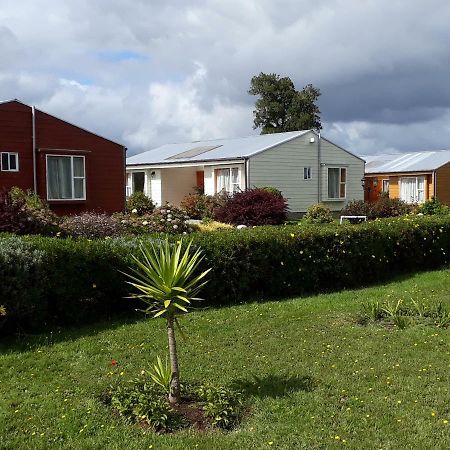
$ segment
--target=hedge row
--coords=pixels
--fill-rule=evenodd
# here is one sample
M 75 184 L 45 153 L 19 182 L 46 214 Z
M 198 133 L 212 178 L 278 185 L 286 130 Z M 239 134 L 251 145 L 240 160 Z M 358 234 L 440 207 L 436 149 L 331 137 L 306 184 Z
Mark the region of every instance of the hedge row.
M 213 267 L 209 283 L 203 293 L 205 306 L 229 304 L 263 298 L 284 298 L 289 296 L 362 286 L 400 273 L 442 267 L 450 262 L 450 218 L 446 217 L 408 217 L 381 220 L 359 225 L 341 225 L 264 227 L 193 234 L 194 243 L 203 249 L 206 257 L 202 264 L 206 267 Z M 3 332 L 17 327 L 36 330 L 55 325 L 76 324 L 136 307 L 130 299 L 124 299 L 129 290 L 120 271 L 126 271 L 131 263 L 131 254 L 137 253 L 140 242 L 161 237 L 104 239 L 97 241 L 0 235 L 0 304 L 6 306 L 8 327 L 3 326 Z

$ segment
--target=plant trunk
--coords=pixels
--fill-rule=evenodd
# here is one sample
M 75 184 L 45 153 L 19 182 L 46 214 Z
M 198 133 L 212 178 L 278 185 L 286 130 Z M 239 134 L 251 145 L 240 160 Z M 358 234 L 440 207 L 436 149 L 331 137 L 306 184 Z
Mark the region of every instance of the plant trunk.
M 170 387 L 169 397 L 169 401 L 172 405 L 180 402 L 180 384 L 177 353 L 175 334 L 174 325 L 174 316 L 167 317 L 167 325 L 169 348 L 169 354 L 171 369 L 172 377 Z

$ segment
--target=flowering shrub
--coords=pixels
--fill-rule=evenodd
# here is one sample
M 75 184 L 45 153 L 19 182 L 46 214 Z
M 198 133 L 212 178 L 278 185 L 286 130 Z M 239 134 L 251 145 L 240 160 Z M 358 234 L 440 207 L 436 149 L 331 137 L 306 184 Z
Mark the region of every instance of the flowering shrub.
M 230 196 L 226 193 L 219 193 L 212 196 L 201 194 L 190 194 L 183 199 L 180 206 L 187 214 L 191 219 L 204 219 L 213 218 L 215 210 L 223 206 L 228 200 Z
M 151 199 L 142 192 L 137 191 L 132 194 L 127 200 L 126 208 L 129 214 L 130 213 L 136 214 L 140 216 L 152 213 L 155 207 L 155 206 Z
M 78 238 L 89 238 L 91 239 L 118 236 L 122 230 L 121 224 L 109 216 L 104 214 L 86 213 L 79 215 L 66 217 L 61 224 L 61 229 L 65 235 Z
M 195 231 L 206 232 L 216 231 L 221 230 L 228 230 L 233 229 L 232 225 L 220 222 L 210 220 L 206 220 L 192 226 L 192 227 Z
M 325 205 L 321 203 L 313 205 L 309 207 L 304 217 L 307 222 L 319 224 L 320 223 L 331 223 L 334 219 L 332 214 L 330 208 Z
M 215 220 L 226 223 L 237 225 L 241 224 L 249 226 L 258 225 L 274 225 L 284 223 L 287 218 L 287 202 L 283 197 L 263 189 L 257 188 L 235 193 L 224 205 L 216 210 L 214 215 Z
M 140 216 L 133 214 L 123 214 L 119 213 L 113 215 L 114 220 L 121 226 L 124 234 L 139 235 L 149 233 L 170 233 L 175 234 L 191 232 L 192 230 L 187 221 L 190 217 L 183 211 L 167 203 L 164 207 L 160 207 L 155 209 L 152 214 L 148 214 Z
M 51 212 L 47 205 L 41 201 L 37 202 L 36 197 L 26 193 L 18 188 L 13 188 L 11 192 L 4 191 L 0 192 L 0 232 L 9 232 L 22 235 L 29 234 L 55 235 L 59 230 L 59 219 L 55 214 Z
M 162 207 L 156 208 L 150 217 L 149 227 L 152 232 L 165 233 L 187 233 L 193 231 L 187 221 L 189 217 L 184 211 L 171 205 L 167 202 L 166 205 Z

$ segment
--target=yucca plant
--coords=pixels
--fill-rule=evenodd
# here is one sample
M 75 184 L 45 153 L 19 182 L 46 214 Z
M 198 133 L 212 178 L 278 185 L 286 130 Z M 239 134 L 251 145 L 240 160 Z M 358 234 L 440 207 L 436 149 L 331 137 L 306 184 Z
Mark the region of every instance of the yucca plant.
M 143 311 L 154 318 L 161 317 L 166 319 L 167 324 L 171 378 L 169 396 L 169 402 L 173 404 L 180 402 L 180 380 L 174 324 L 178 324 L 177 316 L 188 313 L 188 309 L 193 301 L 202 300 L 197 295 L 206 283 L 205 278 L 211 268 L 199 274 L 196 274 L 199 265 L 203 258 L 200 248 L 191 254 L 192 239 L 188 244 L 186 248 L 182 253 L 183 244 L 182 239 L 172 245 L 167 238 L 157 246 L 152 243 L 147 245 L 141 244 L 141 253 L 140 257 L 133 256 L 135 266 L 129 269 L 133 272 L 126 275 L 132 280 L 127 282 L 138 291 L 131 294 L 131 298 L 139 298 L 149 306 Z
M 149 372 L 150 376 L 155 383 L 163 388 L 169 395 L 170 391 L 170 387 L 172 378 L 172 374 L 171 369 L 166 358 L 164 365 L 161 358 L 157 355 L 157 360 L 153 367 Z

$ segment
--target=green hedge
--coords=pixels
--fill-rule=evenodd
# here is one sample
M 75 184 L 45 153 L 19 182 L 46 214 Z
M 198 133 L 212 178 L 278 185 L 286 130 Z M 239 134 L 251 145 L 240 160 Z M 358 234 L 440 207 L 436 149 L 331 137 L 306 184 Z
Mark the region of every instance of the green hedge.
M 263 298 L 284 298 L 289 296 L 362 286 L 400 273 L 437 268 L 450 263 L 450 217 L 415 217 L 407 216 L 402 218 L 377 220 L 370 223 L 358 225 L 293 225 L 278 227 L 263 227 L 193 234 L 194 243 L 204 249 L 206 257 L 202 265 L 212 267 L 211 280 L 203 292 L 204 306 L 221 305 Z M 0 305 L 6 305 L 8 330 L 18 326 L 24 329 L 41 329 L 51 325 L 74 324 L 136 307 L 131 300 L 123 299 L 129 292 L 122 273 L 131 263 L 131 254 L 137 252 L 139 242 L 160 237 L 104 239 L 97 241 L 0 235 Z

